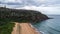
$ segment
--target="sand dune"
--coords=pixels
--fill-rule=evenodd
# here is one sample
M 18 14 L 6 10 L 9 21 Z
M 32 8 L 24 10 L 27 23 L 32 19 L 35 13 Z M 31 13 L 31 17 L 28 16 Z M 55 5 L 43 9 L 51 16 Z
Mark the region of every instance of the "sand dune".
M 36 31 L 36 30 L 30 26 L 30 23 L 15 23 L 15 27 L 13 29 L 12 34 L 41 34 L 37 32 Z

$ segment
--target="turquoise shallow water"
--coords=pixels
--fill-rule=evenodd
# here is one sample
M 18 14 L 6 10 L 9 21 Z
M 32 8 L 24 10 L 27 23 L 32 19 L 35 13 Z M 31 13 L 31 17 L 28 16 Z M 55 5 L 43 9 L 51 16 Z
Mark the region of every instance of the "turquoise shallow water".
M 39 23 L 33 24 L 34 27 L 38 29 L 38 31 L 43 33 L 44 34 L 60 34 L 60 16 L 58 15 L 47 15 L 52 18 L 54 19 L 49 19 L 41 22 Z

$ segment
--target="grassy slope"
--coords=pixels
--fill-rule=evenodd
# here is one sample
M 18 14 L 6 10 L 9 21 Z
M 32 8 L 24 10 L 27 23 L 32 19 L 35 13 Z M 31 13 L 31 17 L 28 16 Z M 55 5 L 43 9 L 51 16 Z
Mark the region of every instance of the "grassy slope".
M 9 23 L 3 26 L 0 26 L 0 34 L 11 34 L 14 24 L 13 23 Z
M 2 22 L 2 24 L 1 26 L 1 22 L 0 23 L 0 34 L 11 34 L 12 31 L 14 26 L 14 23 L 13 23 L 6 21 L 5 22 L 5 23 Z M 0 20 L 1 21 L 4 21 L 5 20 L 1 20 L 0 18 Z

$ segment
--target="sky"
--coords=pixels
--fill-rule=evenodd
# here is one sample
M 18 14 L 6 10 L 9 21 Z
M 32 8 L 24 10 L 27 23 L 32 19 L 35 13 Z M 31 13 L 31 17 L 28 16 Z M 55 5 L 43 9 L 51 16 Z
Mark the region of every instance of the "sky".
M 21 9 L 25 9 L 36 10 L 41 12 L 45 14 L 55 14 L 60 15 L 60 0 L 0 0 L 0 7 L 4 7 L 6 4 L 6 7 L 11 8 Z

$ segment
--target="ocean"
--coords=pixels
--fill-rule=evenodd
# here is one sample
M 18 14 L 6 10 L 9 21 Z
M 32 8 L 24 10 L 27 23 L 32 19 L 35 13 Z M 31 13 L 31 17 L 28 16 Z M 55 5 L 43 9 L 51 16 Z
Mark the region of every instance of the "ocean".
M 41 22 L 39 23 L 33 24 L 33 25 L 37 30 L 43 34 L 60 34 L 60 15 L 49 15 L 47 16 L 54 19 L 49 19 Z

